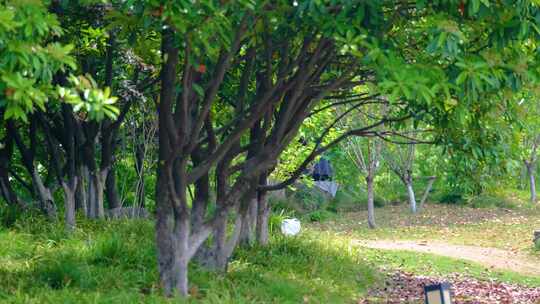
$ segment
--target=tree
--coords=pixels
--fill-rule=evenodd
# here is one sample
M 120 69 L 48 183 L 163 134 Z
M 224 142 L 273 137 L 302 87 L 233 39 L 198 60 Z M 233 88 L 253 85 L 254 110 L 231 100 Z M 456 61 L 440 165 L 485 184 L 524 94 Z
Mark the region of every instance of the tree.
M 374 179 L 380 166 L 381 157 L 381 153 L 383 145 L 383 139 L 376 136 L 372 137 L 350 137 L 345 140 L 345 149 L 349 159 L 365 176 L 367 191 L 368 221 L 368 225 L 371 229 L 376 227 L 374 209 Z M 340 122 L 344 125 L 356 128 L 369 125 L 382 119 L 385 114 L 384 100 L 380 102 L 372 104 L 367 106 L 364 112 L 358 109 L 357 113 Z M 380 132 L 384 126 L 373 129 Z
M 36 155 L 36 130 L 37 124 L 35 115 L 31 115 L 29 133 L 31 143 L 27 146 L 14 126 L 17 120 L 25 123 L 29 121 L 28 113 L 33 113 L 36 109 L 44 109 L 46 102 L 54 89 L 51 84 L 55 73 L 75 65 L 73 58 L 69 54 L 71 46 L 49 41 L 49 37 L 57 37 L 62 34 L 62 30 L 54 14 L 49 13 L 44 5 L 38 2 L 26 3 L 20 3 L 16 1 L 9 1 L 0 5 L 0 39 L 2 43 L 0 50 L 0 76 L 0 116 L 2 127 L 9 129 L 3 139 L 3 155 L 9 159 L 12 154 L 13 143 L 15 143 L 23 158 L 23 163 L 32 179 L 32 190 L 39 200 L 41 209 L 48 214 L 50 218 L 56 218 L 56 211 L 50 191 L 44 184 L 34 163 Z M 21 202 L 6 183 L 9 179 L 9 165 L 7 161 L 2 167 L 2 177 L 4 182 L 2 193 L 8 202 Z
M 509 76 L 499 64 L 486 65 L 486 60 L 477 54 L 478 38 L 487 44 L 484 53 L 506 45 L 515 40 L 517 32 L 499 31 L 501 25 L 512 26 L 499 15 L 507 12 L 521 24 L 527 22 L 517 10 L 501 5 L 472 5 L 466 13 L 452 2 L 427 5 L 424 1 L 412 8 L 407 4 L 395 4 L 373 3 L 332 6 L 328 3 L 315 4 L 306 2 L 297 7 L 282 3 L 271 6 L 242 3 L 218 6 L 218 16 L 213 5 L 184 6 L 167 4 L 149 9 L 149 14 L 159 16 L 167 28 L 161 33 L 163 58 L 159 107 L 159 163 L 156 199 L 158 206 L 157 229 L 158 256 L 162 283 L 167 293 L 187 294 L 187 264 L 215 226 L 238 206 L 240 215 L 236 222 L 243 226 L 243 217 L 256 190 L 270 191 L 290 184 L 316 156 L 350 135 L 376 135 L 371 126 L 347 132 L 326 146 L 321 144 L 330 127 L 323 130 L 321 138 L 313 144 L 313 151 L 287 181 L 274 185 L 257 187 L 258 175 L 275 167 L 276 160 L 287 144 L 294 139 L 300 125 L 325 96 L 333 92 L 343 92 L 356 85 L 365 84 L 374 77 L 381 93 L 390 96 L 390 102 L 406 103 L 403 117 L 410 117 L 413 110 L 436 127 L 448 127 L 449 123 L 457 122 L 455 127 L 478 117 L 463 115 L 477 104 L 483 105 L 486 96 L 499 90 L 503 80 Z M 189 186 L 219 166 L 225 177 L 234 178 L 230 186 L 218 191 L 218 210 L 200 227 L 192 227 L 192 211 L 205 208 L 189 209 L 186 193 Z M 205 157 L 197 162 L 190 162 L 191 155 L 199 148 L 206 150 Z M 379 38 L 394 34 L 396 28 L 402 33 L 396 41 L 384 41 Z M 251 59 L 256 67 L 253 74 L 245 73 Z M 485 76 L 495 71 L 498 78 L 493 80 Z M 220 117 L 212 117 L 213 109 L 220 109 Z M 428 36 L 418 35 L 427 28 L 432 30 Z M 406 18 L 399 14 L 387 14 L 388 10 L 402 12 Z M 413 60 L 409 58 L 409 51 L 417 51 Z M 225 128 L 216 130 L 214 126 L 219 122 Z M 425 46 L 427 51 L 418 51 L 419 44 Z M 526 38 L 530 32 L 524 32 L 520 38 Z M 193 36 L 193 28 L 201 35 Z M 499 37 L 496 44 L 490 37 Z M 409 21 L 418 17 L 419 23 Z M 212 46 L 203 43 L 212 40 Z M 235 119 L 226 116 L 235 113 Z M 363 15 L 351 13 L 361 11 Z M 236 102 L 229 97 L 236 96 Z
M 413 168 L 415 157 L 416 143 L 411 142 L 400 145 L 398 144 L 391 145 L 386 142 L 383 146 L 383 151 L 384 159 L 390 168 L 399 178 L 406 187 L 411 212 L 416 213 L 423 205 L 428 196 L 436 176 L 428 176 L 428 182 L 418 206 L 413 186 L 413 178 L 414 168 Z
M 540 113 L 540 105 L 537 100 L 535 88 L 526 91 L 518 97 L 521 106 L 518 118 L 522 128 L 518 129 L 520 156 L 525 166 L 529 181 L 530 191 L 530 199 L 533 204 L 537 201 L 536 184 L 536 180 L 535 176 L 537 168 L 538 151 L 540 144 L 540 125 L 538 122 L 538 116 Z

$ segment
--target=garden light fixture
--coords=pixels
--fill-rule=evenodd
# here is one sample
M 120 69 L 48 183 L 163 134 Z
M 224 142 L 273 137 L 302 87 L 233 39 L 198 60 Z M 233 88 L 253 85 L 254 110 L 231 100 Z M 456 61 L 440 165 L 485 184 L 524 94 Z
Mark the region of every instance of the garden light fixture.
M 441 283 L 432 285 L 428 285 L 424 287 L 425 299 L 425 304 L 452 304 L 451 295 L 450 284 L 445 282 Z

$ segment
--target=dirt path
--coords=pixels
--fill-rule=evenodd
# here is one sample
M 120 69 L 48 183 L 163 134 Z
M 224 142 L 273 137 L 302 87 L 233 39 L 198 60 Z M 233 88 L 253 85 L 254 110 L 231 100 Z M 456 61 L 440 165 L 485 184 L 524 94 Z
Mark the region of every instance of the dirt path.
M 396 250 L 404 250 L 411 251 L 434 254 L 448 257 L 472 261 L 483 265 L 490 268 L 512 271 L 527 275 L 540 275 L 540 262 L 512 252 L 494 248 L 471 246 L 449 244 L 435 241 L 377 240 L 375 241 L 363 240 L 357 242 L 362 246 L 375 249 Z

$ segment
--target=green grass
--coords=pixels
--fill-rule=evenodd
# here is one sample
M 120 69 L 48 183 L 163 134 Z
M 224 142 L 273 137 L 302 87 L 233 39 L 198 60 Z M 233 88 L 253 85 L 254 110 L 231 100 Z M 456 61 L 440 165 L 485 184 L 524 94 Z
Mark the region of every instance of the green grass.
M 178 299 L 173 300 L 162 297 L 158 284 L 154 238 L 153 223 L 149 221 L 94 222 L 81 220 L 77 231 L 72 235 L 65 234 L 61 224 L 51 224 L 38 217 L 21 218 L 11 229 L 0 228 L 0 303 L 178 303 Z M 360 258 L 359 249 L 348 248 L 347 244 L 330 241 L 321 242 L 315 234 L 307 234 L 296 238 L 273 237 L 269 247 L 241 249 L 236 252 L 226 275 L 208 272 L 193 265 L 190 271 L 192 297 L 187 301 L 195 303 L 299 303 L 306 301 L 313 303 L 355 303 L 378 278 L 377 272 Z
M 379 229 L 372 230 L 365 227 L 366 212 L 338 213 L 326 217 L 326 211 L 319 213 L 313 212 L 304 217 L 304 230 L 300 236 L 291 238 L 280 237 L 277 233 L 281 219 L 293 215 L 286 212 L 272 215 L 271 221 L 274 233 L 270 245 L 264 248 L 242 248 L 236 251 L 227 273 L 221 274 L 206 271 L 193 264 L 190 270 L 190 299 L 183 302 L 194 303 L 355 303 L 364 296 L 369 288 L 383 283 L 385 273 L 400 269 L 417 274 L 443 276 L 455 273 L 482 280 L 492 279 L 529 286 L 540 286 L 540 278 L 529 277 L 508 271 L 496 271 L 471 262 L 427 254 L 369 249 L 354 245 L 353 239 L 437 239 L 459 244 L 470 244 L 514 249 L 537 257 L 531 241 L 532 231 L 540 226 L 540 210 L 534 207 L 519 207 L 512 209 L 488 207 L 477 209 L 456 205 L 429 204 L 419 215 L 411 216 L 406 205 L 390 206 L 375 209 Z M 145 220 L 110 221 L 88 221 L 80 218 L 76 232 L 70 235 L 65 232 L 61 223 L 49 223 L 39 216 L 30 215 L 19 219 L 9 218 L 9 228 L 0 228 L 0 303 L 177 303 L 182 301 L 162 297 L 158 283 L 153 223 Z

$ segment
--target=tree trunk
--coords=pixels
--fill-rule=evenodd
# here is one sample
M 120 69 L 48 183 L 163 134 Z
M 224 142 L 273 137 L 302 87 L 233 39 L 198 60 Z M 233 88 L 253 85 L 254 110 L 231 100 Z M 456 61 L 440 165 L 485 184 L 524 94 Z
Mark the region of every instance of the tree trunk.
M 42 180 L 38 173 L 36 167 L 32 172 L 32 183 L 39 200 L 40 208 L 46 215 L 49 219 L 53 220 L 57 220 L 57 210 L 51 193 L 49 189 L 44 185 Z
M 258 202 L 256 198 L 251 192 L 241 204 L 245 204 L 244 208 L 241 208 L 240 213 L 241 218 L 242 216 L 242 225 L 240 233 L 240 244 L 248 246 L 253 245 L 255 240 L 255 233 L 257 217 L 258 212 L 257 207 Z
M 88 217 L 94 219 L 100 219 L 104 218 L 104 207 L 103 202 L 104 184 L 104 180 L 107 175 L 107 171 L 101 172 L 91 172 L 90 174 L 88 203 L 89 207 Z
M 162 164 L 158 170 L 158 181 L 156 189 L 156 210 L 157 214 L 156 225 L 156 236 L 158 264 L 161 284 L 167 296 L 178 295 L 184 297 L 188 296 L 188 266 L 189 262 L 196 251 L 208 236 L 210 232 L 195 235 L 191 234 L 191 229 L 189 213 L 182 209 L 186 202 L 186 189 L 185 178 L 180 177 L 180 182 L 176 181 L 170 181 L 164 171 L 167 170 Z M 179 192 L 171 196 L 170 189 L 170 182 L 177 182 L 176 188 Z M 185 173 L 185 171 L 180 170 L 179 174 Z
M 214 242 L 213 246 L 211 250 L 213 251 L 209 256 L 213 260 L 206 264 L 210 268 L 214 268 L 217 270 L 225 271 L 227 264 L 228 257 L 226 253 L 227 235 L 227 217 L 222 217 L 217 220 L 216 226 L 214 230 Z
M 368 216 L 368 227 L 372 229 L 376 228 L 374 209 L 374 196 L 373 181 L 373 177 L 370 175 L 366 176 L 367 194 Z
M 65 226 L 67 231 L 72 231 L 76 226 L 75 209 L 75 194 L 77 190 L 77 179 L 75 176 L 73 179 L 67 182 L 62 182 L 62 185 L 64 193 L 64 200 L 65 212 L 64 210 Z
M 177 279 L 175 289 L 180 295 L 185 297 L 188 296 L 188 266 L 190 258 L 188 255 L 189 247 L 190 225 L 190 221 L 186 214 L 184 214 L 178 218 L 176 224 L 173 237 L 176 237 L 176 246 L 174 246 L 175 252 L 175 266 L 173 269 L 174 275 Z
M 208 203 L 210 199 L 210 192 L 209 175 L 205 173 L 205 175 L 195 182 L 195 195 L 192 206 L 192 230 L 196 231 L 203 224 L 207 210 Z
M 536 187 L 535 178 L 535 163 L 528 163 L 527 165 L 526 163 L 528 176 L 529 177 L 530 193 L 530 199 L 532 203 L 536 203 L 537 199 Z
M 9 180 L 9 176 L 6 168 L 2 168 L 0 164 L 0 193 L 1 197 L 5 200 L 7 204 L 14 206 L 18 206 L 22 208 L 26 208 L 26 204 L 17 196 L 16 192 L 12 189 L 11 184 Z
M 145 206 L 145 182 L 144 178 L 145 174 L 144 167 L 144 145 L 140 144 L 136 146 L 135 161 L 135 170 L 137 175 L 136 192 L 136 206 L 143 207 Z
M 172 230 L 173 221 L 172 216 L 172 204 L 169 198 L 169 192 L 165 183 L 166 181 L 165 176 L 158 171 L 158 180 L 156 186 L 156 233 L 157 255 L 158 267 L 160 278 L 161 286 L 164 290 L 165 295 L 169 296 L 173 296 L 176 278 L 172 272 L 174 266 L 175 256 L 174 244 Z
M 13 152 L 13 143 L 12 138 L 7 134 L 2 143 L 0 140 L 0 146 L 5 146 L 0 149 L 0 196 L 3 197 L 7 204 L 14 206 L 18 206 L 24 209 L 26 207 L 26 203 L 21 200 L 11 186 L 9 175 L 9 165 L 12 158 Z
M 269 238 L 269 226 L 270 207 L 268 203 L 267 195 L 267 191 L 258 191 L 257 195 L 258 205 L 257 212 L 258 210 L 257 219 L 256 234 L 258 243 L 264 246 L 268 244 Z M 265 173 L 263 173 L 260 178 L 259 185 L 267 185 L 267 177 Z
M 219 222 L 218 227 L 215 231 L 216 240 L 215 247 L 215 252 L 213 253 L 215 260 L 215 270 L 226 272 L 229 260 L 235 248 L 239 242 L 243 225 L 245 224 L 241 215 L 237 215 L 235 222 L 235 226 L 231 236 L 228 239 L 226 235 L 227 229 L 227 216 L 223 216 L 219 218 Z
M 121 201 L 118 192 L 116 184 L 116 173 L 113 165 L 109 171 L 106 178 L 106 182 L 105 193 L 107 198 L 108 206 L 109 209 L 112 209 L 117 208 L 122 206 Z
M 416 214 L 417 210 L 415 195 L 413 188 L 412 181 L 409 179 L 407 179 L 406 184 L 410 206 L 411 212 Z
M 76 192 L 76 210 L 82 211 L 85 217 L 88 217 L 88 212 L 89 208 L 88 203 L 88 188 L 89 174 L 88 169 L 84 166 L 80 166 L 78 169 L 78 180 Z
M 242 217 L 238 214 L 235 221 L 234 228 L 231 235 L 227 238 L 228 212 L 223 212 L 216 220 L 213 231 L 213 241 L 212 245 L 205 247 L 201 247 L 197 254 L 197 260 L 199 264 L 210 270 L 222 272 L 226 272 L 229 260 L 235 248 L 239 241 L 242 222 Z
M 423 195 L 419 204 L 419 208 L 417 209 L 422 209 L 423 206 L 430 192 L 434 182 L 436 178 L 435 176 L 431 176 L 433 177 L 429 177 L 428 183 L 425 190 Z

